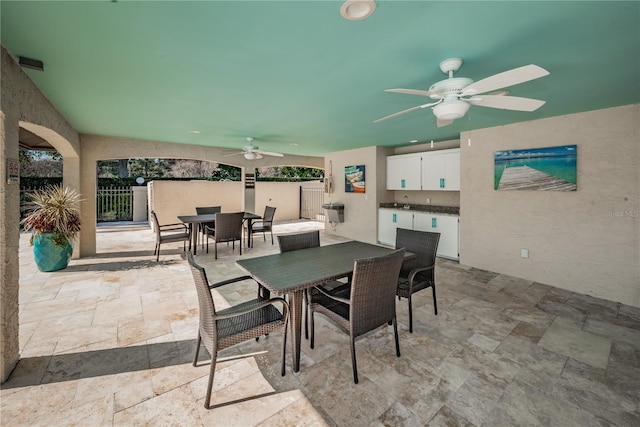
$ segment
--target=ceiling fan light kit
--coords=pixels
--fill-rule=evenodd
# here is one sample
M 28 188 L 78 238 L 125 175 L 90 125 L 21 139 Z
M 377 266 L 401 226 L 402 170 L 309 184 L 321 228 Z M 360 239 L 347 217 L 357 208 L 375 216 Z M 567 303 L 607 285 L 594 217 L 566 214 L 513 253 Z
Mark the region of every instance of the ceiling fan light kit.
M 252 144 L 255 138 L 251 137 L 247 137 L 246 141 L 250 144 L 243 147 L 241 151 L 237 151 L 230 154 L 226 154 L 225 157 L 241 154 L 243 155 L 245 159 L 250 160 L 262 159 L 263 155 L 277 157 L 284 157 L 284 154 L 280 153 L 264 151 L 257 146 Z
M 446 100 L 432 108 L 435 115 L 438 119 L 449 120 L 454 120 L 463 117 L 469 109 L 470 105 L 466 102 L 453 98 L 455 99 Z
M 348 20 L 356 21 L 357 20 L 362 20 L 367 18 L 373 14 L 376 8 L 376 3 L 372 0 L 348 0 L 343 3 L 340 9 L 341 16 Z
M 541 107 L 546 102 L 536 99 L 508 96 L 509 92 L 501 89 L 546 76 L 550 72 L 540 67 L 532 64 L 513 69 L 487 77 L 475 82 L 471 78 L 459 77 L 453 77 L 453 73 L 459 70 L 463 62 L 462 58 L 449 58 L 440 62 L 439 66 L 442 72 L 448 75 L 447 79 L 437 82 L 430 86 L 428 91 L 413 89 L 389 89 L 385 91 L 428 97 L 436 102 L 421 105 L 398 112 L 374 121 L 374 123 L 393 118 L 422 108 L 431 107 L 437 119 L 437 127 L 450 125 L 455 120 L 463 117 L 472 105 L 507 110 L 531 112 Z M 500 90 L 501 92 L 485 93 Z

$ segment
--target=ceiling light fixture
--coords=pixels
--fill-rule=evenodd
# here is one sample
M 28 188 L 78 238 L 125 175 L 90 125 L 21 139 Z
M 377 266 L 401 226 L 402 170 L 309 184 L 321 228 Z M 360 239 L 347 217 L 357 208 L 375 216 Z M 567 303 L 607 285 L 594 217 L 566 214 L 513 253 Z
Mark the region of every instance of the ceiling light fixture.
M 340 13 L 345 19 L 354 21 L 366 19 L 373 14 L 376 8 L 376 3 L 372 0 L 348 0 L 340 7 Z
M 437 105 L 433 108 L 433 112 L 438 119 L 447 120 L 453 120 L 458 119 L 464 116 L 469 109 L 470 105 L 469 103 L 459 100 L 454 97 L 450 99 L 446 99 L 441 103 Z
M 189 130 L 188 132 L 192 134 L 200 134 L 201 132 L 197 130 Z
M 412 139 L 414 140 L 410 140 L 410 143 L 416 143 L 419 141 L 416 139 Z

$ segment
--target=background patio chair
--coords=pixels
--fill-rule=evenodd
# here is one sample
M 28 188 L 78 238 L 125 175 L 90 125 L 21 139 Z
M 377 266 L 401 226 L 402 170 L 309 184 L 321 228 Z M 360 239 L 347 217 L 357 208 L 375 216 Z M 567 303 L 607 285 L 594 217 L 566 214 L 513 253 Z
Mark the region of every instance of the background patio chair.
M 267 231 L 271 233 L 272 244 L 274 244 L 273 231 L 272 229 L 273 225 L 273 219 L 275 214 L 276 208 L 270 206 L 266 206 L 261 220 L 256 220 L 252 227 L 251 235 L 248 236 L 249 239 L 253 239 L 253 234 L 260 232 L 264 233 L 263 234 L 263 240 L 266 241 L 266 233 Z
M 206 252 L 209 253 L 209 237 L 213 238 L 214 242 L 214 247 L 215 259 L 217 259 L 217 246 L 219 242 L 232 242 L 232 250 L 235 250 L 235 241 L 239 240 L 240 255 L 242 255 L 243 220 L 244 212 L 236 212 L 234 213 L 220 213 L 216 214 L 215 228 L 211 228 L 205 225 L 206 243 Z
M 297 250 L 320 246 L 320 239 L 319 230 L 308 232 L 278 236 L 278 240 L 281 253 Z M 309 309 L 308 304 L 309 298 L 306 291 L 305 293 L 305 307 L 306 307 L 304 320 L 305 326 L 305 339 L 309 339 L 308 317 Z M 269 291 L 263 288 L 262 293 Z
M 330 290 L 323 286 L 317 286 L 311 289 L 309 305 L 311 309 L 311 338 L 310 347 L 314 349 L 314 316 L 316 312 L 324 315 L 350 335 L 350 342 L 354 382 L 358 384 L 358 379 L 355 348 L 355 338 L 365 333 L 392 322 L 393 324 L 396 348 L 396 355 L 400 358 L 400 353 L 395 306 L 395 300 L 398 277 L 404 256 L 404 248 L 383 256 L 356 260 L 352 280 L 350 287 L 340 287 L 335 290 Z
M 407 251 L 415 254 L 414 258 L 405 260 L 402 266 L 398 281 L 397 295 L 399 299 L 403 297 L 408 298 L 409 326 L 409 331 L 413 333 L 412 299 L 412 295 L 421 290 L 431 287 L 432 291 L 435 316 L 437 313 L 436 290 L 435 277 L 435 266 L 437 249 L 440 237 L 440 233 L 413 230 L 398 228 L 396 235 L 396 248 L 403 248 Z
M 221 212 L 221 206 L 211 206 L 207 207 L 195 207 L 197 215 L 210 214 L 216 214 Z M 204 247 L 205 230 L 205 226 L 209 226 L 211 229 L 215 228 L 215 221 L 211 221 L 213 222 L 201 223 L 199 224 L 198 231 L 199 234 L 202 234 L 203 239 L 202 240 L 202 247 Z
M 186 250 L 186 242 L 191 242 L 189 230 L 187 225 L 183 223 L 176 223 L 160 225 L 156 213 L 151 210 L 151 220 L 153 221 L 156 234 L 156 243 L 154 251 L 154 255 L 157 255 L 156 261 L 159 261 L 160 247 L 162 243 L 178 242 L 183 241 L 183 250 Z
M 207 392 L 204 404 L 205 408 L 209 409 L 215 372 L 217 353 L 226 348 L 272 332 L 283 332 L 283 338 L 281 376 L 285 375 L 286 339 L 289 310 L 287 302 L 281 298 L 272 298 L 268 300 L 257 299 L 244 302 L 222 310 L 217 311 L 211 294 L 211 289 L 245 280 L 251 280 L 251 276 L 242 276 L 209 285 L 204 269 L 194 262 L 192 253 L 188 252 L 187 257 L 197 290 L 199 305 L 199 328 L 193 366 L 197 366 L 200 345 L 203 344 L 211 356 L 211 364 Z M 280 311 L 276 305 L 281 305 Z

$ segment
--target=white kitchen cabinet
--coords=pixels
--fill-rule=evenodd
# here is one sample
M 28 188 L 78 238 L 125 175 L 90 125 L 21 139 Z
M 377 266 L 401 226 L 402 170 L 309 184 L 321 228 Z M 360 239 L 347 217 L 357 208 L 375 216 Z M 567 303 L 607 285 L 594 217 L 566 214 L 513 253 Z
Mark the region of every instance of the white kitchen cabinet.
M 387 190 L 417 190 L 460 191 L 460 149 L 448 149 L 438 151 L 414 153 L 387 157 Z
M 379 211 L 378 234 L 378 241 L 383 244 L 391 246 L 395 246 L 396 234 L 396 228 L 402 228 L 413 229 L 413 212 L 408 210 L 380 208 Z
M 436 151 L 422 154 L 422 182 L 421 186 L 422 190 L 460 191 L 460 149 L 452 149 L 448 150 Z
M 414 229 L 422 231 L 439 232 L 440 236 L 437 253 L 438 256 L 455 259 L 459 259 L 459 217 L 457 216 L 432 214 L 427 212 L 414 212 Z
M 458 228 L 459 217 L 454 215 L 434 214 L 420 211 L 389 208 L 379 208 L 378 237 L 379 243 L 390 246 L 395 246 L 396 234 L 396 228 L 403 228 L 423 231 L 438 232 L 441 234 L 438 247 L 437 255 L 443 257 L 454 259 L 459 259 L 459 226 Z
M 411 154 L 392 156 L 387 157 L 387 190 L 421 190 L 421 156 L 419 152 Z

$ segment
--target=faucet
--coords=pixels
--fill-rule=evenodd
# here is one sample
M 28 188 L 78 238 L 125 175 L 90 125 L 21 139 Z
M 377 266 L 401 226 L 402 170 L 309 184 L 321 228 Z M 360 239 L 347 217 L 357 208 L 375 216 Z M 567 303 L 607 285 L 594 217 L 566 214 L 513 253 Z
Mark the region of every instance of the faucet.
M 404 204 L 403 208 L 405 209 L 409 209 L 410 207 L 410 206 L 408 202 L 408 197 L 406 194 L 404 197 Z

